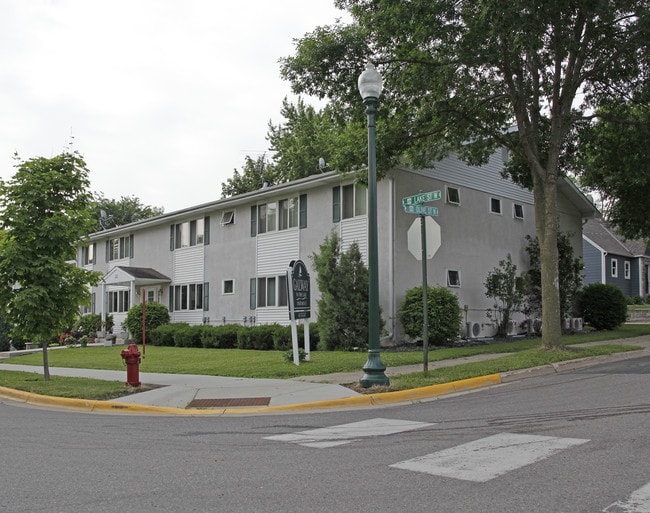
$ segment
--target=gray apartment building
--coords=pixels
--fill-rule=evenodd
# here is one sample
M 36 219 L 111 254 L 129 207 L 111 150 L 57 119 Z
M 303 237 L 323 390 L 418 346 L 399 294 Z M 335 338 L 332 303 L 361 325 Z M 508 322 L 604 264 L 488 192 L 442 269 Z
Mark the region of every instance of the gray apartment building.
M 312 275 L 312 322 L 317 319 L 318 292 L 311 258 L 327 235 L 335 231 L 340 237 L 343 251 L 357 241 L 365 260 L 367 256 L 367 217 L 366 188 L 354 183 L 353 177 L 329 172 L 188 208 L 88 235 L 87 244 L 78 250 L 78 265 L 104 273 L 102 284 L 92 290 L 92 312 L 112 315 L 118 328 L 130 307 L 144 299 L 168 305 L 172 322 L 202 323 L 289 324 L 286 271 L 291 260 L 302 259 Z M 453 155 L 426 169 L 393 168 L 378 184 L 378 208 L 380 304 L 388 333 L 383 343 L 400 342 L 403 337 L 397 314 L 406 290 L 422 284 L 422 264 L 414 255 L 414 231 L 419 229 L 419 216 L 404 211 L 403 198 L 424 192 L 440 190 L 441 199 L 428 205 L 438 207 L 438 215 L 428 221 L 430 241 L 436 251 L 427 262 L 428 284 L 450 288 L 465 308 L 469 336 L 490 336 L 494 328 L 485 311 L 494 305 L 485 295 L 485 278 L 509 253 L 520 271 L 527 269 L 526 236 L 536 234 L 532 193 L 500 176 L 506 154 L 499 150 L 484 167 L 468 166 Z M 584 220 L 599 216 L 595 206 L 570 181 L 561 180 L 558 187 L 561 231 L 571 233 L 576 256 L 582 256 L 582 227 Z

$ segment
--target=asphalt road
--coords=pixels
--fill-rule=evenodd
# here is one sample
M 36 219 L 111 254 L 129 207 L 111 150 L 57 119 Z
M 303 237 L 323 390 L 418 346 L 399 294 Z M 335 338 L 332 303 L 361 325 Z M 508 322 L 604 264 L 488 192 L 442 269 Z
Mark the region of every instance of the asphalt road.
M 3 440 L 0 455 L 0 513 L 227 512 L 414 512 L 475 513 L 504 512 L 549 513 L 650 513 L 650 358 L 646 357 L 525 380 L 426 403 L 349 411 L 238 417 L 191 417 L 85 413 L 40 409 L 6 401 L 0 404 L 0 428 Z

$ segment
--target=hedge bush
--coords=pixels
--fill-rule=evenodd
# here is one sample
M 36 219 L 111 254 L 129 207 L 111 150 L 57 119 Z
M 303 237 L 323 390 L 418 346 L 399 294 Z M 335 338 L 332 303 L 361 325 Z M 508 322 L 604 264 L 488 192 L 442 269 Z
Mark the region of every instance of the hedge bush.
M 236 324 L 229 324 L 217 326 L 203 325 L 190 325 L 186 323 L 167 323 L 147 331 L 147 338 L 150 345 L 185 347 L 195 347 L 229 349 L 235 348 L 244 349 L 288 351 L 292 349 L 291 327 L 276 324 L 247 327 Z M 316 349 L 319 342 L 318 327 L 317 323 L 310 323 L 310 347 L 312 351 Z M 300 347 L 304 349 L 304 330 L 303 326 L 298 326 L 298 338 Z
M 585 286 L 579 297 L 578 304 L 578 309 L 585 322 L 597 330 L 613 330 L 627 321 L 627 300 L 621 289 L 613 285 L 596 283 Z
M 171 347 L 175 345 L 174 338 L 174 334 L 177 328 L 175 324 L 163 324 L 153 329 L 149 332 L 150 344 L 160 346 L 167 346 Z
M 462 313 L 456 296 L 444 287 L 427 287 L 427 309 L 429 343 L 438 346 L 450 341 L 458 339 L 462 320 Z M 404 328 L 405 334 L 413 340 L 422 339 L 423 329 L 423 290 L 421 286 L 407 291 L 400 307 L 399 318 Z
M 106 318 L 106 325 L 104 330 L 102 330 L 101 320 L 101 314 L 89 313 L 80 316 L 73 326 L 73 331 L 78 331 L 81 326 L 85 334 L 95 337 L 97 332 L 102 331 L 110 332 L 113 328 L 113 318 L 112 314 L 108 314 Z
M 240 329 L 242 329 L 242 326 L 238 324 L 226 324 L 219 326 L 206 326 L 201 335 L 202 346 L 205 348 L 213 348 L 228 349 L 237 348 L 237 334 Z
M 151 302 L 146 304 L 146 322 L 145 326 L 147 334 L 146 341 L 150 343 L 150 331 L 161 325 L 169 323 L 170 316 L 167 307 L 157 302 Z M 130 334 L 133 340 L 139 342 L 142 338 L 142 314 L 143 304 L 137 304 L 129 309 L 124 323 Z

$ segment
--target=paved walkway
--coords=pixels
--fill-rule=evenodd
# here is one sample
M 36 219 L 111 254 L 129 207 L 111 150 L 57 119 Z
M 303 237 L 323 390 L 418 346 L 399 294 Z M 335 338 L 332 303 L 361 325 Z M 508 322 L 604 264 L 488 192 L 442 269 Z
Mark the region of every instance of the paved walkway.
M 342 373 L 313 376 L 304 376 L 286 380 L 237 378 L 196 375 L 141 373 L 139 378 L 143 384 L 155 386 L 153 390 L 137 393 L 111 401 L 92 401 L 47 397 L 0 388 L 0 398 L 22 401 L 31 404 L 97 411 L 130 411 L 142 413 L 189 414 L 248 414 L 370 406 L 390 403 L 432 399 L 441 395 L 502 383 L 516 379 L 623 359 L 650 355 L 650 335 L 641 337 L 609 341 L 613 343 L 642 346 L 642 350 L 600 357 L 583 358 L 537 368 L 470 379 L 450 384 L 436 385 L 420 389 L 386 393 L 360 394 L 342 384 L 357 383 L 363 372 Z M 51 375 L 95 378 L 116 381 L 125 381 L 126 371 L 117 371 L 59 368 L 50 368 Z M 429 370 L 449 366 L 497 358 L 504 354 L 487 354 L 429 363 Z M 422 364 L 387 368 L 386 376 L 422 371 Z M 13 364 L 0 364 L 0 370 L 26 371 L 42 374 L 42 367 Z M 606 343 L 598 342 L 590 345 Z

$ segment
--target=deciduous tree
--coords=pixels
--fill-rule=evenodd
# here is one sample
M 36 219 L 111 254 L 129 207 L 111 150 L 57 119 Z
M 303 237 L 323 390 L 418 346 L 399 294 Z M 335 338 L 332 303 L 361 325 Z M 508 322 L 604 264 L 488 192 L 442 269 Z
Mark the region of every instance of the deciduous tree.
M 541 267 L 543 345 L 561 346 L 561 317 L 558 284 L 558 215 L 557 183 L 560 178 L 560 158 L 577 125 L 584 119 L 583 112 L 611 98 L 642 88 L 647 73 L 649 10 L 648 0 L 585 1 L 581 0 L 413 0 L 405 3 L 393 0 L 336 0 L 335 5 L 351 13 L 353 22 L 317 28 L 297 41 L 296 54 L 283 60 L 281 73 L 292 83 L 294 91 L 329 98 L 337 110 L 362 126 L 363 109 L 355 83 L 368 58 L 375 63 L 386 81 L 378 121 L 378 171 L 385 171 L 399 157 L 414 166 L 430 166 L 437 159 L 453 150 L 470 163 L 482 163 L 499 145 L 508 148 L 526 167 L 525 183 L 531 187 L 535 198 L 536 230 L 540 245 Z
M 72 325 L 80 305 L 90 303 L 89 285 L 97 285 L 99 274 L 75 266 L 76 247 L 82 237 L 89 233 L 93 225 L 87 167 L 81 156 L 76 152 L 62 154 L 50 159 L 40 157 L 18 162 L 17 171 L 9 182 L 0 182 L 0 223 L 7 239 L 0 246 L 0 302 L 11 325 L 13 335 L 43 343 L 44 375 L 48 380 L 47 345 L 50 340 Z
M 132 196 L 121 196 L 119 200 L 105 198 L 100 192 L 95 196 L 92 210 L 95 223 L 93 231 L 98 231 L 104 229 L 122 225 L 160 215 L 164 213 L 164 208 L 144 205 L 138 197 Z

